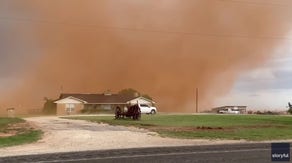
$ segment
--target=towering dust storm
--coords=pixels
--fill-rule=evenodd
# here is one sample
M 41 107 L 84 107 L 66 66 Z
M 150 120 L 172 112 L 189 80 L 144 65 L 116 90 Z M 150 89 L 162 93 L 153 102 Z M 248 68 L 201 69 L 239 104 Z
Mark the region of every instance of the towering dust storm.
M 3 67 L 8 69 L 5 73 L 18 72 L 11 76 L 20 82 L 6 84 L 5 93 L 0 95 L 0 107 L 14 106 L 19 107 L 41 107 L 43 97 L 57 97 L 60 92 L 95 93 L 109 89 L 116 91 L 125 88 L 134 88 L 153 96 L 161 111 L 193 112 L 195 104 L 195 89 L 200 88 L 200 108 L 204 109 L 212 106 L 212 102 L 215 98 L 227 93 L 240 73 L 250 70 L 264 63 L 287 38 L 292 27 L 291 4 L 289 0 L 266 1 L 256 0 L 252 1 L 244 0 L 158 0 L 46 0 L 39 1 L 29 0 L 24 2 L 19 0 L 0 1 L 1 11 L 1 24 L 10 27 L 1 29 L 3 33 L 18 31 L 20 34 L 11 38 L 17 40 L 22 36 L 29 42 L 29 47 L 16 46 L 18 53 L 11 53 L 6 49 L 1 54 L 1 65 L 3 57 L 14 57 L 21 54 L 25 56 L 17 66 Z M 7 42 L 4 37 L 0 42 Z M 19 72 L 20 67 L 23 71 Z

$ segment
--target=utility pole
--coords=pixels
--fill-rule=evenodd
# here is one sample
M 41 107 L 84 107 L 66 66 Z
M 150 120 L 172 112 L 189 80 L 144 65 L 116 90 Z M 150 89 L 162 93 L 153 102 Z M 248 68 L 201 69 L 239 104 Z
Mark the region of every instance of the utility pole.
M 198 106 L 199 108 L 199 90 L 200 89 L 196 88 L 196 113 L 198 113 L 198 108 L 199 110 Z
M 61 93 L 65 93 L 63 91 L 63 85 L 61 85 L 60 89 Z

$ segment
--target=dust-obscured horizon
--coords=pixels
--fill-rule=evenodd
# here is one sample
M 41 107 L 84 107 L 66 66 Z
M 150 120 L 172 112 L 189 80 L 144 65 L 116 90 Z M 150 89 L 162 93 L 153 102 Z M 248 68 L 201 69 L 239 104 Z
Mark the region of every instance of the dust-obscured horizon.
M 291 1 L 287 0 L 146 0 L 27 0 L 0 0 L 0 7 L 0 109 L 4 110 L 8 107 L 31 108 L 37 108 L 42 106 L 44 97 L 57 98 L 60 92 L 77 93 L 100 93 L 109 89 L 115 92 L 125 88 L 134 88 L 153 97 L 161 111 L 182 112 L 195 112 L 195 89 L 199 88 L 200 109 L 206 109 L 212 107 L 212 103 L 215 99 L 229 92 L 239 75 L 260 66 L 270 59 L 281 45 L 287 41 L 291 40 L 292 19 L 291 14 Z

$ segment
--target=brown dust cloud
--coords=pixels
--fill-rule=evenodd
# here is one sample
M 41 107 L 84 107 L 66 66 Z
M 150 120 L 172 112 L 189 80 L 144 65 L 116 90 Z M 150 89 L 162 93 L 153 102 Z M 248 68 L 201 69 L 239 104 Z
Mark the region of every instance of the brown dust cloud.
M 291 39 L 292 19 L 291 9 L 292 5 L 290 0 L 24 0 L 0 0 L 0 47 L 0 86 L 0 109 L 4 110 L 8 107 L 23 108 L 41 108 L 44 97 L 57 98 L 61 92 L 74 93 L 100 93 L 109 89 L 116 92 L 124 88 L 134 88 L 153 97 L 157 103 L 159 111 L 182 112 L 195 112 L 195 90 L 199 87 L 200 110 L 211 108 L 215 99 L 229 92 L 239 75 L 260 66 L 271 58 L 278 47 L 283 43 Z

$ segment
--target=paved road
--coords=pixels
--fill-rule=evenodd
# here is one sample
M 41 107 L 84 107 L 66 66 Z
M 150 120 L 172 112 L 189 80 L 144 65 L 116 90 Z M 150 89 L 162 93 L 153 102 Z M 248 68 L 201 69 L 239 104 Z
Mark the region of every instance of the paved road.
M 181 163 L 186 162 L 193 162 L 197 163 L 208 162 L 212 163 L 229 162 L 235 163 L 257 162 L 261 163 L 266 162 L 271 162 L 271 143 L 261 143 L 259 144 L 238 144 L 230 145 L 196 146 L 172 147 L 146 148 L 126 149 L 114 150 L 92 151 L 75 152 L 38 155 L 23 156 L 0 158 L 0 162 L 41 162 L 45 163 L 50 162 L 57 162 L 55 163 L 64 162 L 82 162 L 86 163 L 91 162 L 98 162 L 115 163 L 120 162 L 124 163 L 133 162 L 169 162 L 167 163 L 177 162 Z

